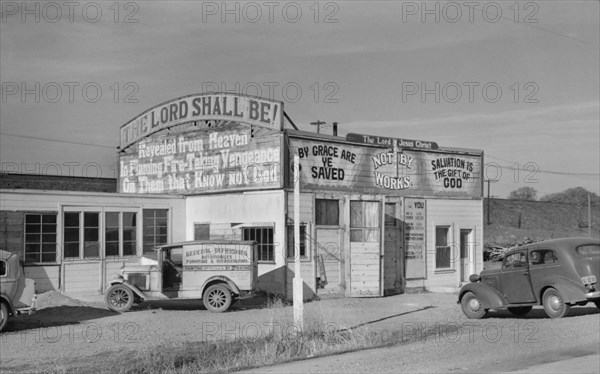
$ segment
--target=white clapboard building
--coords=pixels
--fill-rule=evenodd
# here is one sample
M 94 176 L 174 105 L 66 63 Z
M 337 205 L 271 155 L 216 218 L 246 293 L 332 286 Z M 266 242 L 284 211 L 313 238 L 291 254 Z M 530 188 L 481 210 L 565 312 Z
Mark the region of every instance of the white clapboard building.
M 173 99 L 150 109 L 121 126 L 118 159 L 119 174 L 113 192 L 102 192 L 94 187 L 78 188 L 85 178 L 71 178 L 70 188 L 58 177 L 54 184 L 18 183 L 2 183 L 0 213 L 0 247 L 21 255 L 27 276 L 36 279 L 37 292 L 55 289 L 71 295 L 102 293 L 124 262 L 136 260 L 159 244 L 196 239 L 226 239 L 253 240 L 258 243 L 259 289 L 291 297 L 294 265 L 293 242 L 293 189 L 296 179 L 300 184 L 301 269 L 307 297 L 325 293 L 337 293 L 350 297 L 382 296 L 418 290 L 453 291 L 482 268 L 483 226 L 482 185 L 483 151 L 443 147 L 432 141 L 404 139 L 352 133 L 342 136 L 296 130 L 279 101 L 228 93 L 206 93 Z M 292 175 L 294 154 L 300 155 L 299 175 Z

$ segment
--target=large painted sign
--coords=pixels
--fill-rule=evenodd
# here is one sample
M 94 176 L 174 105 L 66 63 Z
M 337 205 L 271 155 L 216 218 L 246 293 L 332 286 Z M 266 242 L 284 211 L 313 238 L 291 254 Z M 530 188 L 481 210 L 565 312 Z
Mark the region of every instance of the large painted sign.
M 397 148 L 373 147 L 303 139 L 291 139 L 290 144 L 292 153 L 297 152 L 300 159 L 301 189 L 331 189 L 345 191 L 361 191 L 391 195 L 408 196 L 414 195 L 425 196 L 481 197 L 482 191 L 482 156 L 437 151 L 409 150 L 393 151 Z
M 199 270 L 215 270 L 215 266 L 222 270 L 240 271 L 249 270 L 252 265 L 252 257 L 253 245 L 246 243 L 201 243 L 197 244 L 184 246 L 183 257 L 183 265 L 184 269 Z
M 283 103 L 263 98 L 239 95 L 231 93 L 212 93 L 210 94 L 198 94 L 183 97 L 166 102 L 148 110 L 122 126 L 120 132 L 120 148 L 125 149 L 141 139 L 166 128 L 193 121 L 218 120 L 232 121 L 264 127 L 280 131 L 283 127 Z
M 264 188 L 278 188 L 282 186 L 281 169 L 281 147 L 282 135 L 276 135 L 252 138 L 250 125 L 232 124 L 212 129 L 149 137 L 141 140 L 132 147 L 133 153 L 120 156 L 119 192 L 128 193 L 165 193 L 188 194 L 234 190 L 244 190 Z
M 404 244 L 406 249 L 405 253 L 406 275 L 406 279 L 418 279 L 425 278 L 426 274 L 426 249 L 425 245 L 426 227 L 426 200 L 419 198 L 405 198 L 405 214 L 404 218 L 405 224 L 405 232 Z

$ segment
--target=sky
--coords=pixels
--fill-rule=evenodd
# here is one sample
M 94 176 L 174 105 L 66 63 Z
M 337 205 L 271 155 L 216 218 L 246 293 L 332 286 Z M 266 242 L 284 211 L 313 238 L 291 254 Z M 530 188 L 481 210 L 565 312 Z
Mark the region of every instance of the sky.
M 441 146 L 482 149 L 485 156 L 484 179 L 491 179 L 491 196 L 503 197 L 523 186 L 534 187 L 540 196 L 580 186 L 600 195 L 600 10 L 598 1 L 451 2 L 447 1 L 266 1 L 244 2 L 235 1 L 25 2 L 1 1 L 0 18 L 0 79 L 2 83 L 0 119 L 0 164 L 3 171 L 116 178 L 120 126 L 155 105 L 185 95 L 215 90 L 262 96 L 285 102 L 285 111 L 302 130 L 316 131 L 310 122 L 325 121 L 322 132 L 331 131 L 331 122 L 338 122 L 341 135 L 352 132 L 438 142 Z

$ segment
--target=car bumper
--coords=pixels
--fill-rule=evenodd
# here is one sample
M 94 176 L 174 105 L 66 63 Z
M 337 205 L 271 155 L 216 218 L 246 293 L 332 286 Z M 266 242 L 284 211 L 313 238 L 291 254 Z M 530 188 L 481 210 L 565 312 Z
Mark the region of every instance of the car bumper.
M 600 291 L 596 291 L 594 292 L 590 292 L 585 294 L 585 297 L 588 299 L 596 299 L 600 298 Z

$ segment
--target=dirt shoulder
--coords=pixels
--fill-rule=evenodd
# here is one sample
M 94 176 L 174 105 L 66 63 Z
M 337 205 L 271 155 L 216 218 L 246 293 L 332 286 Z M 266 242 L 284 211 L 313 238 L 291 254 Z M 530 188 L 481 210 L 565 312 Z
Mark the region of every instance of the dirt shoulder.
M 281 304 L 269 305 L 264 297 L 241 301 L 225 313 L 211 313 L 204 309 L 200 300 L 174 301 L 146 303 L 127 313 L 117 314 L 107 309 L 100 300 L 88 302 L 68 298 L 55 292 L 40 295 L 37 312 L 31 315 L 12 318 L 0 338 L 1 363 L 3 370 L 16 371 L 40 371 L 54 368 L 58 371 L 67 369 L 71 363 L 83 360 L 87 357 L 126 351 L 140 352 L 158 347 L 178 347 L 190 343 L 264 336 L 274 330 L 291 333 L 294 328 L 292 307 Z M 305 303 L 305 329 L 322 330 L 336 330 L 360 327 L 381 331 L 397 327 L 403 322 L 431 320 L 437 322 L 458 317 L 461 311 L 456 304 L 456 294 L 412 294 L 380 298 L 335 298 Z

